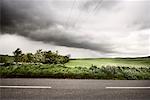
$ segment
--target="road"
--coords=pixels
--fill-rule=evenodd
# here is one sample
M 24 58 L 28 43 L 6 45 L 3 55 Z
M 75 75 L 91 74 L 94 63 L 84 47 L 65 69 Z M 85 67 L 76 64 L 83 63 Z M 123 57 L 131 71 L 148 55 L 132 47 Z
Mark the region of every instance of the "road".
M 17 78 L 13 79 L 1 79 L 0 84 L 0 86 L 7 86 L 5 87 L 0 87 L 0 99 L 3 100 L 149 100 L 150 98 L 150 87 L 150 80 L 83 80 L 62 79 L 26 79 Z M 11 87 L 6 87 L 9 86 Z M 17 87 L 12 87 L 15 86 Z

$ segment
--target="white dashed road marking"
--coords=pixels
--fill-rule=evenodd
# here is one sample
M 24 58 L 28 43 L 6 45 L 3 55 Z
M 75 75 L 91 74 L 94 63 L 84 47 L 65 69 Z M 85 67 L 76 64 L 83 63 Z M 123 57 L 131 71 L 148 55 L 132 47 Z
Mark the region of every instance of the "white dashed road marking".
M 150 89 L 150 87 L 105 87 L 105 89 Z
M 48 89 L 52 87 L 49 86 L 0 86 L 0 88 L 20 88 L 23 89 L 21 88 L 30 89 Z

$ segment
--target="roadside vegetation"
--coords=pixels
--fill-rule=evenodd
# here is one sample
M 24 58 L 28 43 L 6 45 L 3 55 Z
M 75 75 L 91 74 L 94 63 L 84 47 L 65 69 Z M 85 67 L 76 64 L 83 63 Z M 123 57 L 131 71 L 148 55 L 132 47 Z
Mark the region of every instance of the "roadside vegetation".
M 0 77 L 3 78 L 54 78 L 59 78 L 80 79 L 108 79 L 131 80 L 150 80 L 150 56 L 146 57 L 134 58 L 103 58 L 83 59 L 69 59 L 69 55 L 65 56 L 59 55 L 57 50 L 56 52 L 48 51 L 37 50 L 36 53 L 23 53 L 21 49 L 18 48 L 13 52 L 14 56 L 4 55 L 0 55 Z
M 8 78 L 6 77 L 13 78 L 34 78 L 61 78 L 78 79 L 110 79 L 129 80 L 150 80 L 150 67 L 137 67 L 139 68 L 132 67 L 114 66 L 104 66 L 98 67 L 93 65 L 90 67 L 89 68 L 85 67 L 66 67 L 65 65 L 55 64 L 50 64 L 52 65 L 46 64 L 41 65 L 39 64 L 23 64 L 21 65 L 1 66 L 0 69 L 0 76 L 4 78 Z

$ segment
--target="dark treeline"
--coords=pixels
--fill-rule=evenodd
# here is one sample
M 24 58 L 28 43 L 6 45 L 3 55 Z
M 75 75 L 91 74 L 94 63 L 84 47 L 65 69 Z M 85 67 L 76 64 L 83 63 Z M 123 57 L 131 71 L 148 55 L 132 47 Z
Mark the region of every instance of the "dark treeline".
M 14 56 L 2 55 L 0 57 L 0 63 L 4 63 L 6 65 L 14 64 L 23 63 L 36 63 L 51 64 L 64 64 L 68 62 L 69 60 L 70 55 L 69 57 L 69 55 L 65 56 L 60 55 L 59 56 L 58 51 L 54 52 L 50 51 L 42 51 L 42 49 L 37 50 L 36 53 L 32 54 L 34 53 L 22 53 L 22 50 L 19 48 L 18 48 L 13 52 Z

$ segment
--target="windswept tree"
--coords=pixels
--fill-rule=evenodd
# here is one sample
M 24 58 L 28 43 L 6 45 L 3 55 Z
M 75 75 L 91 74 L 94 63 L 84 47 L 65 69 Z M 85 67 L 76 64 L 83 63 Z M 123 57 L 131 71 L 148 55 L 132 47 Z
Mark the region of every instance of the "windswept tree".
M 34 62 L 34 55 L 32 53 L 28 53 L 26 54 L 28 59 L 27 62 Z
M 54 52 L 48 51 L 49 52 L 45 52 L 45 63 L 50 64 L 64 64 L 68 62 L 69 61 L 69 57 L 67 56 L 63 56 L 58 54 L 58 51 Z
M 26 54 L 21 54 L 20 60 L 18 61 L 24 62 L 28 62 L 28 58 Z
M 49 63 L 50 64 L 54 63 L 55 58 L 54 57 L 53 53 L 51 51 L 47 51 L 45 54 L 45 63 Z
M 13 52 L 14 56 L 15 59 L 13 60 L 17 63 L 21 60 L 22 52 L 23 51 L 19 48 L 18 48 Z
M 45 56 L 43 51 L 41 50 L 43 49 L 39 49 L 39 51 L 38 49 L 34 55 L 35 62 L 34 60 L 34 62 L 42 63 L 45 62 Z
M 64 64 L 68 62 L 69 61 L 69 57 L 71 56 L 65 56 L 59 55 L 58 51 L 54 52 L 50 51 L 51 50 L 47 51 L 42 51 L 42 49 L 37 50 L 36 53 L 32 54 L 33 53 L 29 53 L 25 54 L 21 52 L 23 51 L 18 48 L 13 52 L 14 56 L 15 60 L 14 60 L 16 63 L 20 62 L 29 63 L 36 63 L 51 64 Z

